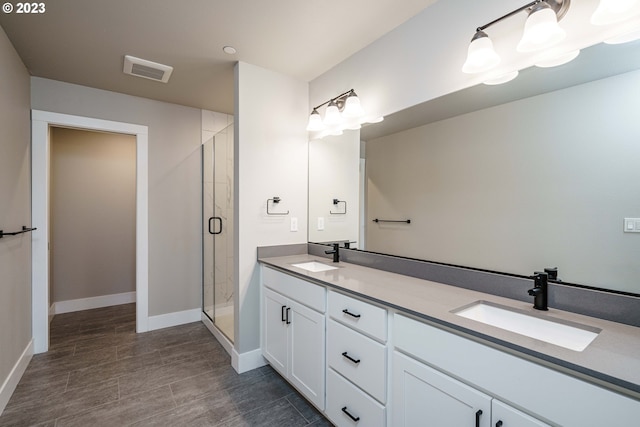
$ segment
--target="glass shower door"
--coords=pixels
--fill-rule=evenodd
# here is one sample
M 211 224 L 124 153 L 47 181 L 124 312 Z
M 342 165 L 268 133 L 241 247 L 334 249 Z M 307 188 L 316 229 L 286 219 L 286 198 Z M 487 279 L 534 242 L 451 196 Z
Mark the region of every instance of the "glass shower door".
M 203 311 L 213 323 L 227 338 L 233 342 L 234 334 L 233 285 L 233 230 L 232 225 L 233 213 L 233 130 L 230 126 L 202 144 L 202 163 L 203 239 Z

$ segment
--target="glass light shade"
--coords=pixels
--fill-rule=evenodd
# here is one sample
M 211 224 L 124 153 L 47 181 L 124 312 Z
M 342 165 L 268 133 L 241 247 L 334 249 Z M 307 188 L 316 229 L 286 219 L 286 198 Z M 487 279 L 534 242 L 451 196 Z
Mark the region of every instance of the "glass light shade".
M 487 85 L 497 85 L 501 84 L 506 83 L 514 79 L 518 76 L 519 72 L 516 70 L 488 80 L 484 81 L 483 83 Z
M 326 109 L 323 124 L 328 127 L 336 126 L 342 122 L 342 118 L 340 114 L 339 110 L 335 101 L 329 103 Z
M 357 95 L 352 91 L 347 98 L 345 102 L 344 108 L 342 114 L 343 117 L 348 118 L 356 118 L 364 116 L 364 111 L 362 107 L 359 99 Z
M 309 121 L 306 130 L 309 131 L 314 132 L 323 130 L 325 127 L 323 123 L 322 119 L 320 115 L 316 109 L 314 109 L 311 114 L 309 118 Z
M 462 68 L 462 72 L 470 74 L 483 72 L 495 67 L 500 62 L 500 58 L 493 48 L 493 44 L 489 37 L 483 32 L 479 30 L 473 38 L 468 48 L 468 53 L 467 58 Z
M 599 5 L 591 17 L 591 22 L 592 24 L 601 26 L 616 23 L 624 20 L 629 17 L 629 13 L 638 2 L 638 0 L 600 0 Z
M 621 44 L 633 41 L 640 39 L 640 29 L 637 29 L 637 30 L 608 39 L 604 41 L 604 43 L 609 44 Z
M 557 55 L 551 55 L 541 60 L 537 61 L 535 65 L 542 68 L 548 68 L 562 65 L 567 63 L 571 61 L 576 58 L 579 54 L 581 50 L 572 51 Z
M 532 11 L 525 23 L 524 33 L 517 47 L 517 51 L 522 52 L 529 52 L 547 48 L 563 40 L 566 36 L 565 31 L 558 25 L 556 13 L 545 3 L 540 3 L 541 6 L 534 6 L 539 8 Z

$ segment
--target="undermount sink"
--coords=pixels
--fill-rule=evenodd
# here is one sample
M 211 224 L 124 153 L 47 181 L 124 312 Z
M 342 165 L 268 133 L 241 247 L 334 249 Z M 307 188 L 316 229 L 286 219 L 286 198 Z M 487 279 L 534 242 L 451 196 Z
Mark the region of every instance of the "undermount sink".
M 311 262 L 307 262 L 294 264 L 290 264 L 294 267 L 300 268 L 306 270 L 310 272 L 319 272 L 333 270 L 337 269 L 339 267 L 332 266 L 320 262 L 312 261 Z
M 598 335 L 601 330 L 599 329 L 566 321 L 544 319 L 513 308 L 502 306 L 485 301 L 477 301 L 469 305 L 451 311 L 456 315 L 523 335 L 576 351 L 583 351 Z

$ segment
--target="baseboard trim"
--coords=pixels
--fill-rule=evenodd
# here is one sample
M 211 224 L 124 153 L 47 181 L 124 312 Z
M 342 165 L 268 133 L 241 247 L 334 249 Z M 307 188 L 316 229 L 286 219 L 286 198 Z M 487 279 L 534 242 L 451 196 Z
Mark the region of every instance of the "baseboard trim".
M 25 371 L 34 353 L 33 339 L 31 339 L 6 379 L 0 388 L 0 415 L 2 414 Z
M 112 306 L 136 302 L 136 292 L 127 292 L 129 293 L 124 293 L 108 295 L 86 298 L 55 302 L 52 305 L 53 309 L 50 312 L 50 314 L 59 314 L 79 311 Z
M 232 356 L 233 347 L 233 343 L 219 330 L 203 312 L 201 312 L 201 320 L 202 322 L 230 356 Z
M 234 347 L 232 353 L 232 366 L 239 374 L 264 366 L 268 364 L 267 360 L 262 356 L 262 352 L 260 348 L 255 350 L 239 354 Z
M 201 309 L 191 309 L 182 311 L 153 316 L 149 316 L 148 321 L 148 331 L 166 328 L 199 321 L 201 318 Z

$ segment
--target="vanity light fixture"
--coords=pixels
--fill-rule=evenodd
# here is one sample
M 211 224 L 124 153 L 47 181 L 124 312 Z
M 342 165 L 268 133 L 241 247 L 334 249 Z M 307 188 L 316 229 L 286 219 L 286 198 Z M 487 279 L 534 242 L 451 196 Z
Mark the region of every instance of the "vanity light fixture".
M 361 105 L 360 100 L 354 90 L 353 88 L 313 108 L 311 112 L 306 130 L 313 132 L 325 131 L 331 135 L 340 135 L 344 129 L 359 129 L 364 122 L 369 122 L 365 119 L 365 113 Z M 326 105 L 323 119 L 318 110 Z
M 566 33 L 558 24 L 558 19 L 555 11 L 547 3 L 543 1 L 532 6 L 531 11 L 525 23 L 524 33 L 517 47 L 517 51 L 522 52 L 530 52 L 544 49 L 558 43 L 566 37 Z
M 463 72 L 471 74 L 487 71 L 495 67 L 500 62 L 500 58 L 493 48 L 492 42 L 484 30 L 498 22 L 526 10 L 529 14 L 525 24 L 523 35 L 517 47 L 518 52 L 530 52 L 548 48 L 562 40 L 566 35 L 563 29 L 559 27 L 558 21 L 564 17 L 570 5 L 570 0 L 535 0 L 486 24 L 477 28 L 469 46 L 467 58 L 462 68 Z

